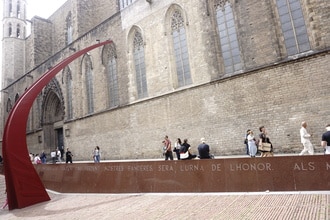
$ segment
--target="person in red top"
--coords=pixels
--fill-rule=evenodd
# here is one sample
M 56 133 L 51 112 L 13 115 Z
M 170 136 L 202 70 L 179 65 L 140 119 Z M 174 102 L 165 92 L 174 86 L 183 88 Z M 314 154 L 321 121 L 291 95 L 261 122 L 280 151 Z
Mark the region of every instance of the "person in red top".
M 165 150 L 165 160 L 168 160 L 170 157 L 170 160 L 173 160 L 173 155 L 172 151 L 171 142 L 166 134 L 165 138 L 164 142 L 165 142 L 164 144 L 166 149 Z

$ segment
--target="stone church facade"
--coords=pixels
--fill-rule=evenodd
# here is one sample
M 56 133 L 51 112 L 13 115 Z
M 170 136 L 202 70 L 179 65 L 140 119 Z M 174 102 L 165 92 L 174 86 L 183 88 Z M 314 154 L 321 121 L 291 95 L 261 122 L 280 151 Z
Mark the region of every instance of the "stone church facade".
M 47 19 L 36 16 L 27 21 L 25 6 L 28 0 L 4 0 L 3 25 L 1 136 L 10 110 L 27 88 L 49 69 L 76 51 L 105 40 L 112 40 L 111 44 L 91 51 L 69 64 L 44 88 L 31 109 L 26 134 L 29 151 L 33 153 L 45 152 L 49 153 L 58 147 L 70 148 L 74 155 L 74 160 L 90 160 L 92 151 L 98 144 L 102 152 L 102 159 L 127 159 L 160 158 L 163 137 L 167 134 L 173 143 L 177 137 L 188 139 L 195 153 L 201 137 L 205 137 L 215 155 L 236 155 L 245 153 L 244 136 L 247 129 L 252 129 L 257 137 L 259 126 L 264 125 L 275 148 L 275 153 L 296 153 L 302 150 L 299 133 L 301 121 L 307 121 L 309 131 L 313 133 L 312 142 L 317 152 L 322 152 L 320 146 L 321 136 L 330 120 L 329 78 L 330 60 L 330 1 L 326 0 L 115 0 L 69 0 Z M 30 26 L 31 34 L 27 34 Z

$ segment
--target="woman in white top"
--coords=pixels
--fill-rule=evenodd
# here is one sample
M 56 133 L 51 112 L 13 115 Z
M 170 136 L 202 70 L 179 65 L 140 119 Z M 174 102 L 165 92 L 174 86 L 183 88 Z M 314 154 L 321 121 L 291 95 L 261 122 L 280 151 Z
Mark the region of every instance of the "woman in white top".
M 34 156 L 34 163 L 37 164 L 41 164 L 41 160 L 39 156 L 39 154 L 36 154 L 35 158 Z
M 251 157 L 255 157 L 255 156 L 257 152 L 257 147 L 255 141 L 256 141 L 254 135 L 253 136 L 253 131 L 249 131 L 249 133 L 247 137 L 249 150 L 249 153 Z
M 96 146 L 96 147 L 93 152 L 93 158 L 95 163 L 99 163 L 100 161 L 100 150 L 99 146 Z
M 175 146 L 173 151 L 176 153 L 178 161 L 179 159 L 180 161 L 180 150 L 182 143 L 180 138 L 177 138 L 177 141 L 175 142 Z

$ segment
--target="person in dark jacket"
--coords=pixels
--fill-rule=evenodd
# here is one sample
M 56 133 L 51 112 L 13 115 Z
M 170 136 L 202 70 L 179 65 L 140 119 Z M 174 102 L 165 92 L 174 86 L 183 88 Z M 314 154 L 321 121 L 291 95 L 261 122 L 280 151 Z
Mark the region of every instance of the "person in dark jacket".
M 66 155 L 66 163 L 70 162 L 71 164 L 72 162 L 72 158 L 73 156 L 70 150 L 68 149 L 70 148 L 67 148 Z
M 189 143 L 188 145 L 188 139 L 184 139 L 184 141 L 182 145 L 181 144 L 180 153 L 180 160 L 184 160 L 193 159 L 197 157 L 197 155 L 191 153 L 190 148 L 191 148 Z M 188 156 L 183 156 L 186 155 Z
M 210 148 L 208 144 L 206 144 L 205 139 L 206 138 L 201 138 L 201 145 L 200 143 L 198 147 L 199 157 L 201 159 L 212 159 L 213 157 L 214 156 L 210 155 Z

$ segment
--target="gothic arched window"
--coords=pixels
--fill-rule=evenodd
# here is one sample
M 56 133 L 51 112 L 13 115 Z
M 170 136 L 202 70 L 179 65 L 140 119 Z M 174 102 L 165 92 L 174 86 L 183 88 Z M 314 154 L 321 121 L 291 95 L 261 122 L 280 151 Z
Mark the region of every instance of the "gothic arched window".
M 71 12 L 70 12 L 67 17 L 66 20 L 66 41 L 67 45 L 72 43 L 73 39 L 73 34 L 72 19 Z
M 216 19 L 218 27 L 220 43 L 224 65 L 225 73 L 233 73 L 242 69 L 243 63 L 242 65 L 241 54 L 238 41 L 237 34 L 234 17 L 231 5 L 227 0 L 219 0 L 215 2 L 216 15 Z
M 17 93 L 16 92 L 15 99 L 15 104 L 19 98 L 19 94 Z
M 178 84 L 179 87 L 191 84 L 192 82 L 190 70 L 189 57 L 187 43 L 185 26 L 185 22 L 181 12 L 182 11 L 176 10 L 172 13 L 171 18 L 171 30 L 173 38 L 173 44 L 175 59 Z
M 276 0 L 279 15 L 286 48 L 288 56 L 292 55 L 310 50 L 310 45 L 306 27 L 303 14 L 299 0 Z
M 140 32 L 139 31 L 135 31 L 133 43 L 134 46 L 133 51 L 135 68 L 136 78 L 136 82 L 138 98 L 144 98 L 148 96 L 147 82 L 146 73 L 145 59 L 144 48 L 144 44 L 142 36 Z
M 114 44 L 110 44 L 105 46 L 104 56 L 105 56 L 104 62 L 106 66 L 107 80 L 108 89 L 109 105 L 110 108 L 115 107 L 119 105 L 119 97 L 118 78 L 117 69 L 116 54 L 116 50 Z
M 93 113 L 94 109 L 94 105 L 93 90 L 93 72 L 92 63 L 90 55 L 87 54 L 85 57 L 84 62 L 85 79 L 86 87 L 87 106 L 87 109 L 89 114 Z
M 6 108 L 7 113 L 9 113 L 11 111 L 12 107 L 12 103 L 10 98 L 8 98 Z
M 73 106 L 72 102 L 73 92 L 73 85 L 72 76 L 70 68 L 66 67 L 65 71 L 66 79 L 66 89 L 67 107 L 67 119 L 72 119 L 73 117 Z

